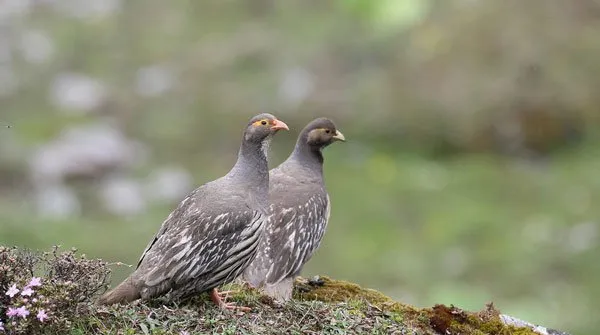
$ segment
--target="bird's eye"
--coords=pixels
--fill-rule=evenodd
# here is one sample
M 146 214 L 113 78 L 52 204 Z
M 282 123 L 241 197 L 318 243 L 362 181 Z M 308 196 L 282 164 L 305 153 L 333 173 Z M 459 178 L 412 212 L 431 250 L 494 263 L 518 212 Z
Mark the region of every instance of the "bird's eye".
M 267 125 L 267 121 L 266 120 L 262 120 L 261 123 L 263 125 Z
M 328 135 L 331 131 L 330 129 L 326 129 L 325 131 Z

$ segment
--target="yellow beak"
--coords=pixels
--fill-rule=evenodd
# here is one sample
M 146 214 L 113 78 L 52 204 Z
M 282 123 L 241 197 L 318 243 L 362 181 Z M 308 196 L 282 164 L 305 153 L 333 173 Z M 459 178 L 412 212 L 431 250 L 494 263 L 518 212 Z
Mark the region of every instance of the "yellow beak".
M 337 130 L 335 136 L 334 134 L 333 139 L 340 141 L 345 142 L 346 140 L 344 136 L 341 131 Z

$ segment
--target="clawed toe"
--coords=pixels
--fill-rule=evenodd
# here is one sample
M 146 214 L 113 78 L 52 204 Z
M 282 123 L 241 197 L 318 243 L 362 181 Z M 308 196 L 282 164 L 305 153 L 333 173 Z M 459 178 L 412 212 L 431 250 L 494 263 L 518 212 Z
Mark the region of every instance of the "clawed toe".
M 227 295 L 231 293 L 237 291 L 227 291 L 219 292 L 215 289 L 213 289 L 210 295 L 213 302 L 220 308 L 224 310 L 235 310 L 245 312 L 251 311 L 251 308 L 244 306 L 239 306 L 234 303 L 229 303 L 225 302 Z
M 246 306 L 239 306 L 234 303 L 223 303 L 223 305 L 219 307 L 223 308 L 222 309 L 234 311 L 249 312 L 251 311 L 251 308 Z

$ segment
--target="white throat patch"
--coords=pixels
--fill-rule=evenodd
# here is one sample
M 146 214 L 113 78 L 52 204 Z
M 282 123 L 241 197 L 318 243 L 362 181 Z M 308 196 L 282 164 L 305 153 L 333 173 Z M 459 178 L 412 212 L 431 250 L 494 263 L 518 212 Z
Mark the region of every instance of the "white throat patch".
M 264 156 L 267 157 L 268 157 L 268 153 L 270 148 L 271 141 L 273 136 L 271 135 L 269 135 L 263 140 L 261 146 L 261 150 Z

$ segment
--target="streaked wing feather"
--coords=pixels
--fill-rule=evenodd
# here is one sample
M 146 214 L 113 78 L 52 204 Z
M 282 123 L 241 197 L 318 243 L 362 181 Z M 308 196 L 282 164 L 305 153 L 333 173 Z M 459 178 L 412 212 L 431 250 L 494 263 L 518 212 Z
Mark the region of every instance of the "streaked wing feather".
M 329 217 L 328 213 L 330 212 L 329 197 L 325 194 L 318 194 L 311 197 L 306 204 L 286 209 L 280 208 L 276 209 L 273 217 L 275 230 L 270 241 L 271 249 L 272 253 L 270 258 L 272 262 L 267 275 L 267 282 L 272 283 L 278 282 L 290 276 L 298 275 L 305 263 L 311 258 L 315 251 L 319 246 L 325 231 Z
M 182 220 L 185 216 L 186 212 L 188 212 L 195 196 L 203 188 L 199 188 L 191 193 L 184 199 L 180 203 L 176 209 L 172 212 L 169 215 L 163 222 L 159 230 L 148 244 L 140 257 L 137 264 L 136 269 L 139 267 L 149 251 L 150 251 L 160 238 L 166 235 L 167 230 L 178 227 L 178 221 Z
M 167 290 L 194 284 L 189 282 L 200 279 L 201 283 L 212 284 L 211 277 L 213 272 L 217 275 L 224 274 L 223 280 L 227 280 L 229 274 L 227 266 L 234 268 L 239 265 L 234 261 L 243 262 L 248 253 L 254 252 L 256 245 L 251 245 L 252 239 L 248 240 L 248 234 L 255 234 L 261 226 L 263 217 L 262 213 L 245 208 L 241 210 L 214 215 L 195 211 L 192 205 L 184 206 L 185 200 L 164 222 L 159 232 L 147 248 L 138 264 L 138 268 L 144 267 L 143 272 L 143 280 L 150 296 L 163 293 Z M 248 248 L 248 250 L 238 250 L 241 248 Z M 240 256 L 235 255 L 236 250 Z

